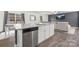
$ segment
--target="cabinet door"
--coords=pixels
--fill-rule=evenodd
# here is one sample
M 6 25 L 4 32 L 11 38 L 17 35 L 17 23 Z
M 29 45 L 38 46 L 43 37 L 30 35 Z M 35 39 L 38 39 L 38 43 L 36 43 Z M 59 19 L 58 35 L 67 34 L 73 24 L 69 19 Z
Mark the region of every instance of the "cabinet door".
M 49 25 L 46 25 L 45 28 L 45 40 L 49 38 L 50 35 L 49 30 Z
M 54 34 L 54 24 L 50 24 L 50 36 L 53 36 Z
M 33 47 L 38 46 L 38 33 L 37 35 L 38 31 L 39 30 L 34 30 L 36 31 L 32 31 L 32 45 Z
M 45 38 L 44 37 L 44 27 L 42 25 L 40 28 L 39 26 L 38 35 L 38 43 L 39 43 L 43 42 Z

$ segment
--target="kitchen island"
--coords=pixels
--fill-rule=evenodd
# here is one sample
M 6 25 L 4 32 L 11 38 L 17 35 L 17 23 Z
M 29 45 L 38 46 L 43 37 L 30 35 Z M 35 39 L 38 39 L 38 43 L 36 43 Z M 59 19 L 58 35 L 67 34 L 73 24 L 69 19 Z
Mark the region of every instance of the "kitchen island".
M 35 25 L 31 25 L 30 27 L 29 25 L 24 25 L 24 27 L 22 26 L 23 28 L 17 29 L 16 33 L 17 32 L 16 38 L 17 37 L 16 43 L 17 42 L 17 47 L 34 47 L 37 46 L 42 43 L 43 41 L 47 40 L 49 38 L 54 35 L 54 24 L 53 23 L 42 23 L 42 24 L 35 24 Z M 32 29 L 38 28 L 36 29 L 38 31 L 34 32 L 34 30 L 29 33 L 27 29 L 31 30 Z M 30 42 L 29 39 L 32 39 L 33 40 L 33 43 L 29 43 Z M 25 35 L 24 32 L 27 31 Z M 28 32 L 29 34 L 27 34 Z M 30 38 L 28 38 L 30 36 Z M 31 38 L 31 37 L 33 37 Z M 31 34 L 32 34 L 32 35 Z M 26 36 L 25 36 L 26 35 Z M 33 39 L 32 38 L 33 38 Z M 34 42 L 35 42 L 35 43 Z M 34 44 L 33 44 L 34 43 Z M 28 45 L 28 46 L 27 45 Z M 30 46 L 29 46 L 30 45 Z
M 52 36 L 54 35 L 54 23 L 44 23 L 40 24 L 34 24 L 28 25 L 30 24 L 25 24 L 20 26 L 19 24 L 17 27 L 17 23 L 14 30 L 13 31 L 9 31 L 9 36 L 7 32 L 7 35 L 9 37 L 13 37 L 9 39 L 11 40 L 15 40 L 13 42 L 13 46 L 18 47 L 35 47 L 42 43 L 42 42 L 46 40 Z M 7 38 L 4 36 L 0 36 L 0 39 L 2 37 Z M 4 33 L 4 35 L 5 35 L 5 34 Z M 30 40 L 29 41 L 29 39 L 30 39 Z

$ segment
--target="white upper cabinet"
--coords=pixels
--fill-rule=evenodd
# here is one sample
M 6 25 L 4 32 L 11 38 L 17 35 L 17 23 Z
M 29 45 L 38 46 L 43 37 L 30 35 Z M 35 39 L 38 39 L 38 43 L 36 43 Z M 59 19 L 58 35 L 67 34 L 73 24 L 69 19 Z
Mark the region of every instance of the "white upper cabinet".
M 4 12 L 2 11 L 0 11 L 0 32 L 4 31 L 3 30 L 4 22 Z

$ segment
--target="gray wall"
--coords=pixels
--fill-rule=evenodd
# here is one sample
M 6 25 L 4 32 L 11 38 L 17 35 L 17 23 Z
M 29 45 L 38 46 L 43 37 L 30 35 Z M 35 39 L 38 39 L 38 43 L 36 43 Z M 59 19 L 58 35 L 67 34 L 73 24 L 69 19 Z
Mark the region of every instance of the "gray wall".
M 68 22 L 69 22 L 70 25 L 76 27 L 78 26 L 78 12 L 77 11 L 75 12 L 65 13 L 65 19 L 61 20 L 58 21 Z M 53 22 L 53 20 L 57 21 L 55 18 L 55 15 L 49 15 L 49 21 L 52 20 Z
M 65 16 L 65 20 L 63 20 L 69 22 L 71 26 L 76 26 L 74 27 L 78 26 L 78 12 L 73 12 L 69 13 L 66 13 Z

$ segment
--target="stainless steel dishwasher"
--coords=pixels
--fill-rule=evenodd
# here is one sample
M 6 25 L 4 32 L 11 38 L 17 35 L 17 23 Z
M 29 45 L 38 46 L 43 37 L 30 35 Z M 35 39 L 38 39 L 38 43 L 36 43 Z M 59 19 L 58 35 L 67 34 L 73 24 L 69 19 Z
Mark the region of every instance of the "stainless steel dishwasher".
M 23 29 L 23 47 L 34 47 L 38 46 L 38 27 L 32 27 L 34 28 Z

